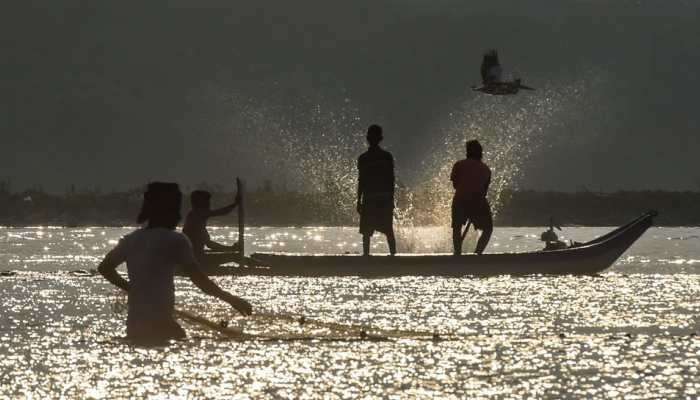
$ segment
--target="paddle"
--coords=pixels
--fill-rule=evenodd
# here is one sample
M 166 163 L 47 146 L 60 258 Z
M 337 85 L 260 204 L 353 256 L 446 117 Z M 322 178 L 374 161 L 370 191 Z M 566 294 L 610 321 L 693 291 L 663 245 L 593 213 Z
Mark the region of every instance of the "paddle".
M 239 267 L 244 267 L 246 258 L 245 257 L 245 241 L 244 232 L 245 228 L 244 217 L 244 185 L 241 179 L 237 177 L 236 181 L 238 197 L 238 237 L 240 257 L 239 260 Z

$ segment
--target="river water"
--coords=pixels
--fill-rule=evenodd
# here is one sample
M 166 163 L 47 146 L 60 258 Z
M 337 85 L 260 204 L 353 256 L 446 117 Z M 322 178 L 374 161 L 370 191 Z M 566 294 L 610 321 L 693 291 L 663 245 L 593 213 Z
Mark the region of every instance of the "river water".
M 133 228 L 94 228 L 33 227 L 0 229 L 0 270 L 16 272 L 11 276 L 0 276 L 0 398 L 543 398 L 658 398 L 697 397 L 700 392 L 700 319 L 700 228 L 652 228 L 611 268 L 599 277 L 517 277 L 470 278 L 408 277 L 387 279 L 230 277 L 214 278 L 225 288 L 250 300 L 261 315 L 243 319 L 215 299 L 208 298 L 183 279 L 177 280 L 177 300 L 179 307 L 216 321 L 225 320 L 258 338 L 236 342 L 198 325 L 182 322 L 190 338 L 160 348 L 138 348 L 125 343 L 124 297 L 99 276 L 83 276 L 70 271 L 94 268 L 108 249 Z M 357 252 L 361 247 L 355 228 L 251 228 L 246 232 L 248 251 Z M 497 228 L 487 252 L 537 250 L 540 228 Z M 449 251 L 447 234 L 433 227 L 400 234 L 400 250 L 419 252 Z M 608 231 L 610 228 L 564 228 L 565 239 L 584 241 Z M 212 228 L 214 239 L 229 243 L 236 238 L 235 228 Z M 385 341 L 359 340 L 359 328 L 389 336 Z M 387 250 L 380 238 L 374 244 L 377 253 Z M 267 340 L 263 337 L 302 338 L 306 340 Z M 302 326 L 290 316 L 308 318 Z

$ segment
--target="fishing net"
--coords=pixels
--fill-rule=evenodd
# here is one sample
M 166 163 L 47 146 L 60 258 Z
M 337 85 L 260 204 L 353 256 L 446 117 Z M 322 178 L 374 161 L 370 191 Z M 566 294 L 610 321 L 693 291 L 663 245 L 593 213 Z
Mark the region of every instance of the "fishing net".
M 221 339 L 241 341 L 386 341 L 402 339 L 440 341 L 462 339 L 459 335 L 447 332 L 441 332 L 424 330 L 390 329 L 361 324 L 351 324 L 312 318 L 300 315 L 264 311 L 245 317 L 238 316 L 229 320 L 209 317 L 206 310 L 199 310 L 195 313 L 178 307 L 175 311 L 175 317 L 196 330 L 204 330 L 213 333 Z M 122 314 L 127 310 L 125 295 L 121 294 L 115 297 L 111 306 L 113 313 Z
M 186 323 L 217 332 L 223 337 L 235 340 L 282 341 L 388 341 L 402 339 L 439 341 L 459 339 L 457 335 L 443 332 L 397 329 L 389 329 L 374 327 L 366 325 L 348 324 L 309 318 L 304 316 L 288 314 L 265 312 L 256 313 L 250 316 L 234 320 L 234 325 L 230 325 L 226 320 L 217 322 L 183 310 L 177 310 L 176 316 Z

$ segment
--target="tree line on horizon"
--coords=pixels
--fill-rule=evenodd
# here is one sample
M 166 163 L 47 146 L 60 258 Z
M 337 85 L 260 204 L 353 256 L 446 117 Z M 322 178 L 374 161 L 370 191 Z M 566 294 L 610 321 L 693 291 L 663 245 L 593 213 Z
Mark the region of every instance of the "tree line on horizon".
M 652 208 L 660 212 L 656 225 L 675 226 L 700 226 L 700 192 L 648 191 L 624 191 L 601 193 L 585 191 L 563 192 L 522 190 L 503 192 L 495 223 L 500 226 L 547 226 L 551 218 L 559 225 L 617 226 Z M 0 182 L 0 225 L 7 226 L 49 225 L 64 226 L 133 226 L 142 201 L 143 187 L 137 187 L 129 190 L 106 193 L 96 190 L 78 191 L 74 187 L 61 194 L 48 193 L 38 188 L 12 193 L 5 182 Z M 359 220 L 352 203 L 336 192 L 306 192 L 286 190 L 275 190 L 267 183 L 246 194 L 246 224 L 253 226 L 355 226 Z M 397 225 L 426 226 L 444 224 L 446 216 L 435 215 L 435 195 L 429 190 L 408 192 L 404 189 L 397 192 Z M 212 192 L 212 203 L 215 208 L 233 202 L 234 194 L 214 185 L 201 184 L 191 189 L 204 189 Z M 211 220 L 210 225 L 236 225 L 236 212 L 230 215 Z M 185 195 L 184 212 L 189 211 L 189 199 Z

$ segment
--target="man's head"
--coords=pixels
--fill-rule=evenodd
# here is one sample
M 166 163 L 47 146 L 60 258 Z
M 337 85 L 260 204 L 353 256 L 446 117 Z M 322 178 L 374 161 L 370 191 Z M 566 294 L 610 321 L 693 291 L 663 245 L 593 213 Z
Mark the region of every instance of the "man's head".
M 374 124 L 368 128 L 367 135 L 367 140 L 370 145 L 375 146 L 379 144 L 382 141 L 383 137 L 383 131 L 381 127 L 381 126 Z
M 144 194 L 142 206 L 141 210 L 137 218 L 139 224 L 147 222 L 149 227 L 160 227 L 174 230 L 181 218 L 180 210 L 182 201 L 182 195 L 176 183 L 153 182 L 148 184 L 146 192 Z
M 490 61 L 496 63 L 494 64 L 498 64 L 498 55 L 496 50 L 494 49 L 488 49 L 484 54 L 484 59 L 488 59 Z
M 481 160 L 483 156 L 483 149 L 481 145 L 478 140 L 470 140 L 466 142 L 466 152 L 467 158 Z
M 211 193 L 207 191 L 201 190 L 195 190 L 190 194 L 191 205 L 192 209 L 198 209 L 209 210 L 210 208 Z

